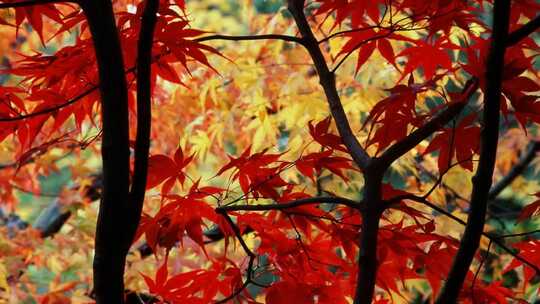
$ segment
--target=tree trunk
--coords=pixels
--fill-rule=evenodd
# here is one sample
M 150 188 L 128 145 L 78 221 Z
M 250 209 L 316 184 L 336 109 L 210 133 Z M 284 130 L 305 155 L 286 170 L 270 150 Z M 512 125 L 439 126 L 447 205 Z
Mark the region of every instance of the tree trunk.
M 364 173 L 365 178 L 364 193 L 364 201 L 366 209 L 362 210 L 362 219 L 358 265 L 358 272 L 354 304 L 372 303 L 376 280 L 378 264 L 377 255 L 377 247 L 379 223 L 382 212 L 382 196 L 381 192 L 382 180 L 382 170 L 373 169 L 375 170 L 366 170 Z
M 485 77 L 486 81 L 483 116 L 484 122 L 481 137 L 481 149 L 479 162 L 477 170 L 472 180 L 473 186 L 470 204 L 470 210 L 465 230 L 457 253 L 455 257 L 447 279 L 437 300 L 436 304 L 447 304 L 456 303 L 477 249 L 478 249 L 485 222 L 485 217 L 496 157 L 498 141 L 499 118 L 502 80 L 510 10 L 510 0 L 494 0 L 493 30 L 488 58 L 486 64 L 486 72 Z
M 147 0 L 143 11 L 137 51 L 137 131 L 135 145 L 135 154 L 133 180 L 130 193 L 130 207 L 127 212 L 128 223 L 126 227 L 126 254 L 129 249 L 138 228 L 144 203 L 148 171 L 148 165 L 150 141 L 151 129 L 151 105 L 152 93 L 151 76 L 152 52 L 154 32 L 157 21 L 157 14 L 159 7 L 159 0 Z
M 124 213 L 128 206 L 129 190 L 129 133 L 127 89 L 121 47 L 118 32 L 116 26 L 112 4 L 110 0 L 83 0 L 81 5 L 86 15 L 93 40 L 99 73 L 101 100 L 102 126 L 103 191 L 99 211 L 96 231 L 94 265 L 94 290 L 97 304 L 102 304 L 124 303 L 124 286 L 123 279 L 126 255 L 124 229 L 126 221 Z

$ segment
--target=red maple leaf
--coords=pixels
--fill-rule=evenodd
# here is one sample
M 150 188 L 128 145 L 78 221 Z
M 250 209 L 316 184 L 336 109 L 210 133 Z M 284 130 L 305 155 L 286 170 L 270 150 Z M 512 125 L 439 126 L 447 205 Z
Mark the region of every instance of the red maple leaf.
M 321 146 L 330 148 L 336 150 L 342 151 L 347 153 L 347 149 L 344 145 L 342 141 L 341 137 L 331 133 L 329 133 L 329 129 L 331 122 L 331 118 L 330 116 L 325 119 L 319 122 L 314 126 L 311 121 L 308 123 L 309 129 L 310 134 L 316 142 L 318 142 Z
M 540 265 L 540 240 L 524 240 L 526 241 L 519 242 L 512 245 L 512 247 L 519 250 L 519 255 L 526 260 L 535 265 Z M 524 274 L 523 287 L 525 288 L 528 283 L 536 274 L 535 270 L 525 265 L 523 268 Z M 513 258 L 512 262 L 502 271 L 505 273 L 516 268 L 524 265 L 521 259 Z
M 336 25 L 340 25 L 344 20 L 350 17 L 351 21 L 351 26 L 354 28 L 365 25 L 368 21 L 368 17 L 377 22 L 380 18 L 380 5 L 379 1 L 369 1 L 347 0 L 316 0 L 321 3 L 320 7 L 317 9 L 316 14 L 324 14 L 329 15 L 335 13 L 335 21 Z
M 188 164 L 193 160 L 193 155 L 185 157 L 181 147 L 178 147 L 173 157 L 173 158 L 160 154 L 151 156 L 148 161 L 148 168 L 149 166 L 147 185 L 147 189 L 155 187 L 165 181 L 165 183 L 162 188 L 162 194 L 167 194 L 171 189 L 177 180 L 182 186 L 186 176 L 183 171 Z
M 213 260 L 210 269 L 206 270 L 201 269 L 177 274 L 173 276 L 169 277 L 166 258 L 162 265 L 157 271 L 154 279 L 142 274 L 141 275 L 149 289 L 150 293 L 159 297 L 162 303 L 189 303 L 200 304 L 211 303 L 214 298 L 220 293 L 226 295 L 232 294 L 236 290 L 240 288 L 242 284 L 242 277 L 240 269 L 229 260 L 225 259 L 217 260 Z M 242 293 L 249 298 L 251 297 L 247 291 Z
M 352 166 L 351 160 L 345 157 L 336 156 L 332 156 L 334 150 L 326 150 L 322 152 L 311 153 L 307 155 L 303 156 L 295 162 L 297 169 L 305 176 L 309 178 L 315 183 L 315 174 L 321 174 L 322 169 L 326 169 L 330 171 L 340 177 L 345 181 L 349 181 L 348 180 L 343 171 L 345 169 L 350 169 L 355 170 Z
M 439 67 L 446 70 L 452 70 L 452 60 L 450 56 L 449 50 L 455 49 L 459 49 L 459 47 L 448 41 L 444 38 L 440 38 L 432 42 L 427 42 L 420 40 L 414 42 L 417 45 L 407 48 L 396 56 L 406 56 L 408 59 L 404 68 L 401 79 L 415 70 L 419 68 L 423 68 L 424 77 L 427 81 L 432 78 Z
M 345 55 L 358 50 L 358 59 L 356 67 L 356 72 L 358 72 L 361 67 L 369 58 L 373 53 L 375 49 L 378 49 L 379 53 L 391 64 L 398 69 L 395 62 L 395 55 L 392 46 L 389 41 L 389 39 L 405 40 L 410 41 L 406 38 L 396 34 L 389 30 L 381 30 L 377 32 L 373 30 L 366 30 L 364 31 L 358 31 L 345 34 L 349 39 L 342 48 L 338 56 Z
M 266 197 L 276 199 L 280 197 L 276 189 L 289 184 L 278 175 L 284 167 L 288 165 L 288 162 L 278 160 L 284 154 L 266 154 L 267 150 L 250 155 L 251 149 L 249 146 L 238 158 L 230 157 L 230 162 L 221 168 L 216 175 L 220 175 L 230 169 L 234 168 L 233 180 L 238 180 L 241 188 L 244 194 L 252 193 L 255 198 Z M 277 166 L 270 166 L 276 162 Z
M 445 128 L 434 137 L 428 146 L 424 151 L 424 154 L 430 153 L 439 150 L 438 163 L 439 172 L 445 172 L 451 164 L 451 161 L 455 156 L 460 166 L 470 171 L 473 169 L 472 156 L 479 152 L 479 146 L 477 138 L 479 138 L 481 129 L 480 127 L 474 124 L 477 115 L 473 113 L 467 116 L 460 121 L 455 128 Z
M 43 45 L 45 45 L 45 40 L 43 36 L 43 18 L 47 17 L 55 22 L 59 24 L 63 23 L 61 11 L 56 8 L 56 4 L 45 4 L 41 5 L 38 5 L 15 7 L 15 26 L 17 27 L 17 31 L 23 22 L 27 20 L 28 22 L 37 33 Z M 2 23 L 7 24 L 4 20 Z M 18 1 L 10 1 L 15 3 Z
M 144 234 L 149 245 L 154 250 L 158 245 L 167 248 L 171 248 L 178 242 L 182 242 L 182 238 L 185 234 L 199 245 L 204 250 L 203 232 L 202 227 L 206 225 L 203 219 L 219 224 L 219 216 L 215 213 L 214 208 L 207 203 L 203 199 L 209 196 L 213 196 L 223 191 L 223 189 L 212 187 L 199 187 L 199 180 L 191 186 L 188 194 L 184 196 L 176 195 L 166 195 L 165 197 L 168 201 L 159 211 L 155 216 L 144 215 L 136 235 L 135 240 Z
M 520 222 L 529 219 L 534 216 L 540 214 L 540 192 L 538 192 L 534 194 L 538 198 L 535 202 L 530 203 L 522 209 L 519 216 L 518 217 L 517 221 Z

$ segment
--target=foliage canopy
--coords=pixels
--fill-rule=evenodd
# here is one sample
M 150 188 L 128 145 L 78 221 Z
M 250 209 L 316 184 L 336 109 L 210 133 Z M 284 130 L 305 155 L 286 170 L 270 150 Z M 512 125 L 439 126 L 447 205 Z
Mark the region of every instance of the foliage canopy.
M 9 303 L 318 303 L 534 303 L 540 294 L 539 182 L 538 163 L 540 111 L 536 31 L 540 24 L 540 2 L 533 0 L 316 0 L 312 1 L 146 0 L 0 0 L 0 36 L 2 63 L 0 73 L 0 195 L 2 227 L 0 237 L 0 300 Z

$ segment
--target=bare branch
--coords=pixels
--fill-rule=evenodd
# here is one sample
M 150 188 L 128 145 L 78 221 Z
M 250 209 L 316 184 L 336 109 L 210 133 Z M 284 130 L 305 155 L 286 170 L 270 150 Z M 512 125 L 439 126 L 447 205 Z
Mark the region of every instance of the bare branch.
M 488 257 L 490 252 L 491 247 L 493 243 L 494 242 L 490 240 L 488 244 L 486 252 L 483 257 L 474 275 L 473 280 L 471 286 L 471 292 L 473 300 L 473 303 L 478 302 L 478 301 L 475 296 L 475 287 L 478 276 L 480 272 L 484 265 L 484 264 Z
M 518 233 L 508 234 L 498 236 L 496 237 L 500 239 L 517 237 L 531 236 L 529 235 L 540 233 L 540 229 L 536 230 L 535 230 Z
M 347 30 L 340 31 L 333 33 L 318 41 L 319 44 L 323 43 L 330 40 L 331 39 L 339 36 L 343 36 L 347 34 L 356 33 L 368 30 L 379 29 L 389 29 L 392 27 L 384 27 L 380 25 L 375 25 L 371 26 L 368 26 L 360 28 L 356 28 Z
M 492 200 L 494 199 L 507 187 L 523 172 L 536 156 L 537 152 L 540 151 L 540 141 L 535 141 L 530 143 L 528 148 L 526 152 L 508 173 L 506 176 L 505 176 L 492 187 L 489 192 L 489 199 Z

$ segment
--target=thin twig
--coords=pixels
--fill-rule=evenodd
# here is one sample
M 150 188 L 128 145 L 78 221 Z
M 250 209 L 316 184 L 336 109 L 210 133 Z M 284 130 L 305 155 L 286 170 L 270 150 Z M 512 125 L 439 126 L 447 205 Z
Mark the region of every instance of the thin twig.
M 534 234 L 540 233 L 540 229 L 536 230 L 535 230 L 524 232 L 518 233 L 508 234 L 497 236 L 498 239 L 503 239 L 508 238 L 519 237 L 528 236 Z
M 218 34 L 214 35 L 206 36 L 194 39 L 195 42 L 201 42 L 215 40 L 243 41 L 267 40 L 282 40 L 288 42 L 294 42 L 302 45 L 305 43 L 301 38 L 293 36 L 276 34 L 247 35 L 237 36 L 225 35 Z
M 474 277 L 471 286 L 471 292 L 473 299 L 474 304 L 476 302 L 475 293 L 474 295 L 475 286 L 477 279 L 478 276 L 485 262 L 489 255 L 490 250 L 493 242 L 494 241 L 490 240 L 485 254 L 480 263 L 474 275 Z
M 397 196 L 384 202 L 389 206 L 390 206 L 402 200 L 409 200 L 417 202 L 422 204 L 436 211 L 458 223 L 464 226 L 467 225 L 465 221 L 457 217 L 451 213 L 422 197 L 411 194 Z M 540 267 L 534 264 L 523 257 L 518 253 L 516 253 L 504 243 L 501 239 L 507 237 L 511 237 L 515 235 L 498 236 L 487 232 L 482 232 L 482 235 L 486 237 L 501 248 L 506 252 L 511 255 L 518 260 L 535 271 L 540 276 Z M 538 233 L 535 230 L 534 233 Z
M 268 34 L 266 35 L 254 35 L 238 36 L 216 35 L 205 36 L 193 39 L 196 42 L 202 42 L 216 40 L 247 41 L 266 40 L 280 40 L 302 44 L 304 43 L 300 38 L 292 36 L 273 34 Z M 35 112 L 12 117 L 0 117 L 0 122 L 10 122 L 22 120 L 42 115 L 49 114 L 75 103 L 76 102 L 89 95 L 98 89 L 100 85 L 94 85 L 75 97 L 63 103 Z M 156 63 L 163 57 L 170 52 L 164 52 L 166 53 L 155 56 L 152 60 L 152 64 Z M 126 70 L 126 74 L 133 73 L 136 71 L 136 67 L 134 66 Z M 33 0 L 28 2 L 34 2 Z
M 244 251 L 248 256 L 249 260 L 247 270 L 247 277 L 241 287 L 236 290 L 230 295 L 216 302 L 215 304 L 219 304 L 226 303 L 231 300 L 238 296 L 242 291 L 246 289 L 249 284 L 253 284 L 257 286 L 264 287 L 268 287 L 253 280 L 253 266 L 256 256 L 243 239 L 240 231 L 238 227 L 232 220 L 225 210 L 217 210 L 217 212 L 223 216 L 229 224 L 233 231 L 236 237 Z
M 100 87 L 98 86 L 92 86 L 80 94 L 69 100 L 65 102 L 51 107 L 46 109 L 31 113 L 27 114 L 20 115 L 15 117 L 0 117 L 0 122 L 10 122 L 22 120 L 27 119 L 38 116 L 51 113 L 70 105 L 76 102 L 89 95 L 95 91 Z
M 356 44 L 353 48 L 353 49 L 343 56 L 337 64 L 332 68 L 331 73 L 335 73 L 344 62 L 359 48 L 363 45 L 365 44 L 376 40 L 385 38 L 389 36 L 394 32 L 392 31 L 388 31 L 390 32 L 380 35 L 376 35 L 362 41 Z

